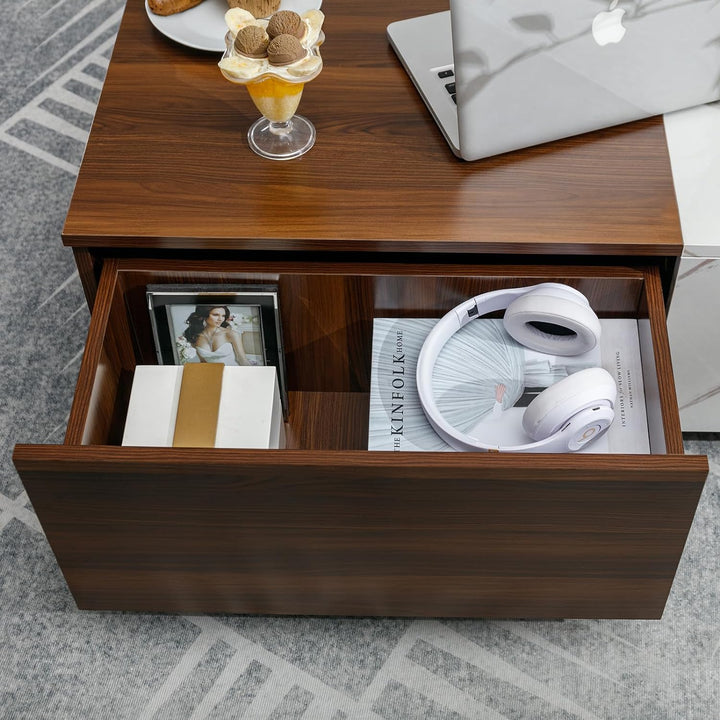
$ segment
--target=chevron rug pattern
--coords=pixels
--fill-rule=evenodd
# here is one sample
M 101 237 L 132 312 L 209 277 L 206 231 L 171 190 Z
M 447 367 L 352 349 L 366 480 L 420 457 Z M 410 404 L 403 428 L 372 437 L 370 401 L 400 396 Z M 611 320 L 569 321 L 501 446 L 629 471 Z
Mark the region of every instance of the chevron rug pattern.
M 0 57 L 0 177 L 3 185 L 0 218 L 0 300 L 6 327 L 0 360 L 0 396 L 4 410 L 0 418 L 0 717 L 4 720 L 221 720 L 237 718 L 256 720 L 709 720 L 720 717 L 720 438 L 686 436 L 687 452 L 709 453 L 712 469 L 663 619 L 659 621 L 559 621 L 555 622 L 157 615 L 77 611 L 29 500 L 11 464 L 12 446 L 17 442 L 62 443 L 88 322 L 88 313 L 71 252 L 61 246 L 60 234 L 122 13 L 122 0 L 0 0 Z

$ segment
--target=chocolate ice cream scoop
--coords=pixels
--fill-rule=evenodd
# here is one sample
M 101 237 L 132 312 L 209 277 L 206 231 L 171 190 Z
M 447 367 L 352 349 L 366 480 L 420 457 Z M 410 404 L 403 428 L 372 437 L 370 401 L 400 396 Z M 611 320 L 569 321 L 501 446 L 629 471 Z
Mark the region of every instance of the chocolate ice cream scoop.
M 298 38 L 293 35 L 287 34 L 282 34 L 273 38 L 270 42 L 267 49 L 268 60 L 271 65 L 276 66 L 288 65 L 297 61 L 306 56 L 306 51 L 303 47 Z
M 267 51 L 269 42 L 269 38 L 265 31 L 258 25 L 249 25 L 240 29 L 237 34 L 234 41 L 234 50 L 239 54 L 252 58 L 263 58 L 267 56 Z
M 292 35 L 301 40 L 306 31 L 305 24 L 299 14 L 293 11 L 285 10 L 278 11 L 271 17 L 267 27 L 268 35 L 273 38 L 283 34 L 287 34 Z

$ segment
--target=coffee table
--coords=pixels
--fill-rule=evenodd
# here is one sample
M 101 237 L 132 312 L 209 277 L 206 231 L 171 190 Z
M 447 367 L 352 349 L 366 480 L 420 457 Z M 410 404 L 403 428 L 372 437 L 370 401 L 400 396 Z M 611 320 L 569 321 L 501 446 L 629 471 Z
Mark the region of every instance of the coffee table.
M 93 313 L 64 444 L 16 446 L 14 461 L 77 604 L 88 609 L 193 612 L 520 617 L 659 617 L 662 613 L 708 471 L 707 458 L 684 455 L 665 324 L 663 289 L 682 246 L 662 121 L 653 119 L 470 164 L 455 160 L 388 45 L 385 25 L 406 15 L 443 9 L 430 0 L 420 0 L 410 9 L 379 1 L 328 0 L 323 73 L 307 87 L 300 108 L 318 127 L 317 145 L 300 160 L 266 161 L 250 152 L 244 134 L 257 115 L 244 91 L 221 78 L 214 56 L 177 45 L 153 29 L 139 0 L 129 0 L 63 233 L 63 241 L 73 249 Z M 538 455 L 475 453 L 389 453 L 366 451 L 373 319 L 384 316 L 438 317 L 463 298 L 498 288 L 543 281 L 567 282 L 584 292 L 601 317 L 636 317 L 640 333 L 651 455 Z M 274 283 L 279 286 L 289 392 L 288 449 L 242 450 L 122 447 L 120 442 L 135 366 L 157 363 L 145 298 L 147 283 Z

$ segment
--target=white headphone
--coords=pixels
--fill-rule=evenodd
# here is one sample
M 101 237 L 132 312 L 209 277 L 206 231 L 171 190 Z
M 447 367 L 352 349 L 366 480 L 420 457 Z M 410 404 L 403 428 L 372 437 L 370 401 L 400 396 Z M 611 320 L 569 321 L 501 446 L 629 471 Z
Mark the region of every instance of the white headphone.
M 418 358 L 416 378 L 419 399 L 429 422 L 439 436 L 453 448 L 466 451 L 533 452 L 551 453 L 577 451 L 603 434 L 612 423 L 617 390 L 612 375 L 602 368 L 583 369 L 564 378 L 539 394 L 526 408 L 522 421 L 523 429 L 532 441 L 522 445 L 504 446 L 487 444 L 459 431 L 447 422 L 440 412 L 433 396 L 432 383 L 433 370 L 443 347 L 454 334 L 471 321 L 489 313 L 507 308 L 503 320 L 506 331 L 519 343 L 536 351 L 563 356 L 578 355 L 593 349 L 598 343 L 601 332 L 600 322 L 582 293 L 566 285 L 555 283 L 543 283 L 534 286 L 494 291 L 476 296 L 455 307 L 437 322 L 425 340 Z

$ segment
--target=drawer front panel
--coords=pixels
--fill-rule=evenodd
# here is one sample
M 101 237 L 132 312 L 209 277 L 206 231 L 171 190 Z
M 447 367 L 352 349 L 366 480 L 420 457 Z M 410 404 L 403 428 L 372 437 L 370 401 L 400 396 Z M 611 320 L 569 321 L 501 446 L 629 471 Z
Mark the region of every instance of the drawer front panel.
M 397 615 L 519 617 L 660 617 L 708 470 L 705 457 L 547 456 L 536 466 L 524 456 L 364 453 L 277 451 L 217 451 L 211 458 L 197 450 L 17 446 L 15 462 L 78 604 L 85 609 L 109 609 L 336 615 Z

